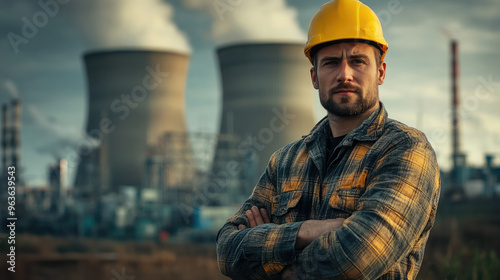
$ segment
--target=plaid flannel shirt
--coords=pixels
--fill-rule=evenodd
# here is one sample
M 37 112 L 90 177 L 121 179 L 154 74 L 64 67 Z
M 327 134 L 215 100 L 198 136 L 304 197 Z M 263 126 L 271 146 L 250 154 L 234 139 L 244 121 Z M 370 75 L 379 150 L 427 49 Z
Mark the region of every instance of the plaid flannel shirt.
M 434 222 L 440 191 L 440 174 L 434 151 L 423 133 L 389 118 L 381 102 L 380 109 L 347 135 L 335 149 L 332 163 L 326 163 L 326 148 L 330 130 L 327 117 L 320 121 L 309 134 L 277 151 L 273 154 L 265 171 L 248 199 L 241 208 L 220 230 L 217 237 L 217 252 L 219 268 L 223 274 L 235 279 L 280 279 L 282 270 L 290 264 L 300 279 L 415 279 L 423 258 L 425 245 Z M 323 234 L 302 250 L 295 250 L 296 236 L 304 220 L 319 219 L 346 218 L 344 224 L 339 228 Z M 267 209 L 272 223 L 250 228 L 244 212 L 254 205 Z M 245 224 L 247 229 L 237 230 L 238 224 Z

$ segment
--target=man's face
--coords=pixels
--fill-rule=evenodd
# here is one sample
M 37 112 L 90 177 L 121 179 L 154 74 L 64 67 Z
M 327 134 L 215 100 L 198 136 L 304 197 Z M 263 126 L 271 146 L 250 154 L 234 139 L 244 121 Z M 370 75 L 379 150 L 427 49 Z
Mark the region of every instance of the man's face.
M 378 66 L 375 56 L 376 48 L 368 44 L 355 42 L 351 43 L 340 43 L 331 45 L 318 50 L 316 59 L 317 71 L 311 68 L 311 76 L 314 87 L 319 90 L 319 95 L 321 103 L 326 110 L 333 115 L 346 117 L 359 115 L 378 105 L 378 85 L 383 84 L 385 77 L 386 62 L 382 62 Z

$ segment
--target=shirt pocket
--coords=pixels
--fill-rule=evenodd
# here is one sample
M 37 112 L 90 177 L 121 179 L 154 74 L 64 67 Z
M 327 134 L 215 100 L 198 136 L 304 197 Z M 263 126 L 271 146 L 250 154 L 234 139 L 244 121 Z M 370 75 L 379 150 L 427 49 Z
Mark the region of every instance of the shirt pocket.
M 294 221 L 297 214 L 297 207 L 300 200 L 302 196 L 302 191 L 291 191 L 280 194 L 274 197 L 273 202 L 272 216 L 275 220 L 274 223 L 281 223 L 290 222 Z
M 353 212 L 358 210 L 359 203 L 359 199 L 365 190 L 356 188 L 350 188 L 348 189 L 340 189 L 334 192 L 331 197 L 329 201 L 329 205 L 333 208 L 349 214 L 350 216 Z

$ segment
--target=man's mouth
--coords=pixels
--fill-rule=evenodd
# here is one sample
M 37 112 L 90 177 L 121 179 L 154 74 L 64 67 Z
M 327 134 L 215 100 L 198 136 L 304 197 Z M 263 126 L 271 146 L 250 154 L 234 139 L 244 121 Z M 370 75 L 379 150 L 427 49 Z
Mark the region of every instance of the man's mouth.
M 342 89 L 339 89 L 333 92 L 336 95 L 343 95 L 356 94 L 359 92 L 356 89 L 346 88 Z
M 340 89 L 342 90 L 338 90 L 333 93 L 337 94 L 343 94 L 356 93 L 356 90 L 354 89 Z
M 347 84 L 340 84 L 330 90 L 330 94 L 335 95 L 344 95 L 346 96 L 352 94 L 361 94 L 361 89 L 353 85 Z

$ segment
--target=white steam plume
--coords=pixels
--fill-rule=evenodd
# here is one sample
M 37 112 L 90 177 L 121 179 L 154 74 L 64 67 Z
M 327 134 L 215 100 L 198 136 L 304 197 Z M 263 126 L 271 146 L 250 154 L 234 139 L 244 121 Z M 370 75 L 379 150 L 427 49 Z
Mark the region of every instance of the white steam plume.
M 141 48 L 164 49 L 186 52 L 190 52 L 190 48 L 187 38 L 178 28 L 173 20 L 173 15 L 174 11 L 172 6 L 160 0 L 143 0 L 139 1 L 121 0 L 76 0 L 69 5 L 65 7 L 71 10 L 68 14 L 72 22 L 76 24 L 77 29 L 82 32 L 90 48 Z
M 261 41 L 272 42 L 305 42 L 306 38 L 305 34 L 299 26 L 297 16 L 297 11 L 287 5 L 285 0 L 217 0 L 213 1 L 199 0 L 182 0 L 185 6 L 193 9 L 197 9 L 210 14 L 214 20 L 212 31 L 212 38 L 219 44 L 225 44 L 241 42 Z

